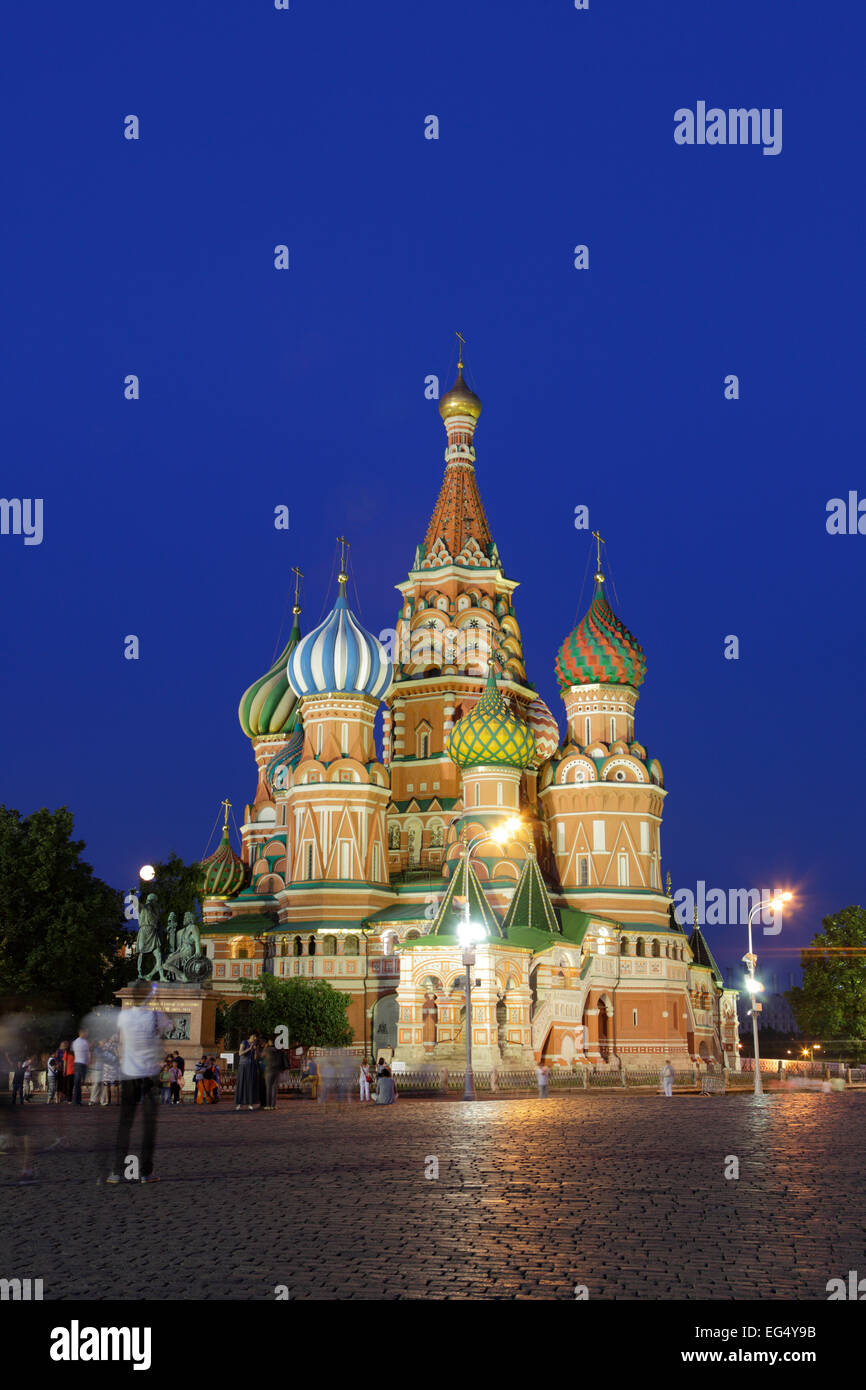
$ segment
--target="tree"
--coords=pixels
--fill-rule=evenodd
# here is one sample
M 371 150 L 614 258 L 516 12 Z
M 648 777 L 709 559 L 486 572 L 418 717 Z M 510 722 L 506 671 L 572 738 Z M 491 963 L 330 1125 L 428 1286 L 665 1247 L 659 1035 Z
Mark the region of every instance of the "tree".
M 346 1017 L 351 995 L 334 989 L 326 980 L 309 981 L 301 979 L 282 980 L 269 975 L 263 975 L 254 981 L 243 981 L 244 994 L 252 996 L 249 1025 L 257 1031 L 272 1037 L 280 1027 L 286 1028 L 288 1045 L 292 1047 L 309 1047 L 346 1046 L 352 1042 L 353 1036 Z
M 131 976 L 130 963 L 119 956 L 119 949 L 129 937 L 123 931 L 122 895 L 94 875 L 91 866 L 80 858 L 86 844 L 72 839 L 73 815 L 65 806 L 53 811 L 44 808 L 24 817 L 17 811 L 0 804 L 0 993 L 36 1009 L 66 1008 L 78 1019 L 97 1003 L 113 1002 L 113 992 Z
M 855 1052 L 866 1050 L 866 911 L 857 906 L 851 906 L 823 919 L 823 930 L 814 937 L 810 946 L 801 952 L 804 985 L 788 990 L 785 995 L 794 1013 L 798 1026 L 804 1034 L 820 1039 L 843 1039 L 853 1043 Z
M 170 912 L 175 911 L 178 927 L 182 926 L 185 912 L 191 911 L 198 913 L 202 869 L 199 863 L 186 864 L 173 849 L 165 861 L 154 864 L 155 876 L 150 882 L 142 882 L 139 901 L 143 904 L 149 894 L 154 893 L 157 898 L 160 926 L 165 930 Z

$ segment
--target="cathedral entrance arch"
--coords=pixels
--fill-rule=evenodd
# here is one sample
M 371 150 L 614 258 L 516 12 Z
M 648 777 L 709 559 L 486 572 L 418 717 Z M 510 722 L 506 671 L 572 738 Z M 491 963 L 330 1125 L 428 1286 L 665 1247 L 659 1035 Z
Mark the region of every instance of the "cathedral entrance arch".
M 397 1027 L 399 1012 L 396 991 L 380 997 L 373 1006 L 372 1017 L 372 1047 L 374 1059 L 381 1055 L 382 1049 L 390 1049 L 393 1053 L 397 1044 Z

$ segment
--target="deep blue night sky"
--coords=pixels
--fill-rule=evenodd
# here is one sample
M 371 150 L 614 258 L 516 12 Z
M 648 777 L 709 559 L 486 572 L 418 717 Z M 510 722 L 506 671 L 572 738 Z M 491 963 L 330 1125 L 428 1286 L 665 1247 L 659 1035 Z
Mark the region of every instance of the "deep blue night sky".
M 441 485 L 445 433 L 423 379 L 453 372 L 455 328 L 466 334 L 469 377 L 485 406 L 476 437 L 480 493 L 516 595 L 529 675 L 563 723 L 552 657 L 575 619 L 591 540 L 572 521 L 580 503 L 606 538 L 617 611 L 643 644 L 649 662 L 636 731 L 667 774 L 662 864 L 676 886 L 797 887 L 798 909 L 779 936 L 757 942 L 766 968 L 795 955 L 826 913 L 862 899 L 863 832 L 864 536 L 828 536 L 826 502 L 865 487 L 862 410 L 864 291 L 861 33 L 852 32 L 854 6 L 789 7 L 749 0 L 714 7 L 594 0 L 586 13 L 564 0 L 501 3 L 293 0 L 287 13 L 268 1 L 114 4 L 20 4 L 4 19 L 4 497 L 44 498 L 44 543 L 0 535 L 4 612 L 1 799 L 23 812 L 68 803 L 97 873 L 129 888 L 141 863 L 169 852 L 201 856 L 223 795 L 241 809 L 255 787 L 253 758 L 235 716 L 241 691 L 270 664 L 287 606 L 291 564 L 304 569 L 304 629 L 320 620 L 338 532 L 349 535 L 363 623 L 376 632 L 395 623 L 397 596 Z M 783 150 L 675 145 L 673 111 L 697 104 L 783 108 Z M 743 930 L 708 929 L 723 963 L 742 954 Z M 141 400 L 123 400 L 125 374 L 141 376 Z M 590 271 L 573 269 L 575 244 L 589 244 Z M 273 529 L 273 508 L 291 507 L 290 531 Z M 141 660 L 124 660 L 123 638 L 139 635 Z M 291 270 L 274 270 L 276 244 L 290 246 Z M 723 399 L 726 374 L 740 376 L 740 400 Z M 740 637 L 740 660 L 723 659 L 726 634 Z M 123 119 L 140 117 L 140 141 L 123 139 Z M 428 114 L 440 118 L 439 141 L 423 138 Z

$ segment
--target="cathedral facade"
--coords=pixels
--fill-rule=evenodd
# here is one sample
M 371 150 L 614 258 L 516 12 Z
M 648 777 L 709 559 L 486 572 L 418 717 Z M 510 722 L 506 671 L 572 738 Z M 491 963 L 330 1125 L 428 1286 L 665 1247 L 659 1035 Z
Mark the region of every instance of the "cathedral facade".
M 297 593 L 289 642 L 272 667 L 243 694 L 238 713 L 258 770 L 255 794 L 244 814 L 240 855 L 231 847 L 227 819 L 221 844 L 204 864 L 202 936 L 214 965 L 214 986 L 230 1002 L 263 970 L 281 978 L 323 979 L 350 995 L 349 1019 L 359 1048 L 407 1063 L 462 1064 L 468 1025 L 478 1067 L 520 1067 L 543 1059 L 554 1066 L 653 1067 L 664 1061 L 738 1066 L 736 992 L 728 989 L 700 931 L 683 932 L 662 882 L 660 833 L 666 791 L 661 763 L 639 739 L 634 718 L 646 667 L 642 649 L 608 603 L 599 545 L 594 595 L 585 616 L 565 638 L 554 661 L 566 718 L 564 733 L 527 676 L 512 581 L 505 572 L 478 493 L 474 439 L 482 403 L 464 381 L 462 361 L 454 385 L 438 404 L 447 436 L 444 479 L 423 540 L 403 583 L 397 623 L 388 646 L 364 629 L 349 607 L 344 564 L 333 609 L 316 629 L 302 635 Z M 468 1023 L 459 928 L 469 920 L 478 936 Z M 384 705 L 381 758 L 374 737 L 375 716 Z

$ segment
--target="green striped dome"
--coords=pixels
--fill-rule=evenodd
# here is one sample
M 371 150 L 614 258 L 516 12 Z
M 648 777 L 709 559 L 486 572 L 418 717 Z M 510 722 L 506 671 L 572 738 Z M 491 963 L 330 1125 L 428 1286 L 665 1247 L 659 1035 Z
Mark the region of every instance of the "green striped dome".
M 286 647 L 269 670 L 248 688 L 241 699 L 238 710 L 239 721 L 246 736 L 250 738 L 285 733 L 298 698 L 288 683 L 287 668 L 288 659 L 301 637 L 297 612 Z
M 523 721 L 511 713 L 497 688 L 494 671 L 491 667 L 485 691 L 477 705 L 454 726 L 448 739 L 448 751 L 452 760 L 461 768 L 480 765 L 498 765 L 524 769 L 532 764 L 535 753 L 535 737 Z
M 236 894 L 244 884 L 245 876 L 245 868 L 242 862 L 232 849 L 226 827 L 218 849 L 202 863 L 201 891 L 202 897 L 230 897 Z

